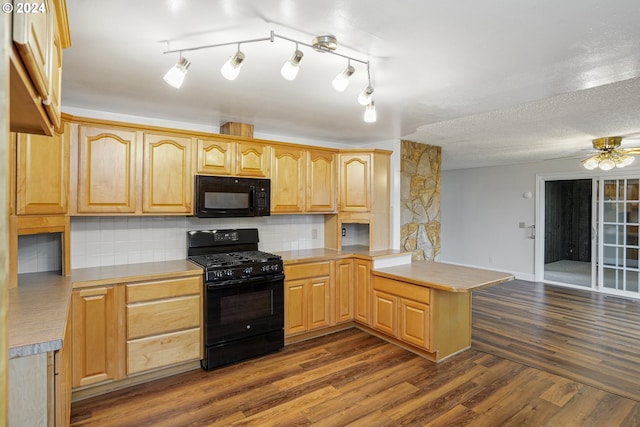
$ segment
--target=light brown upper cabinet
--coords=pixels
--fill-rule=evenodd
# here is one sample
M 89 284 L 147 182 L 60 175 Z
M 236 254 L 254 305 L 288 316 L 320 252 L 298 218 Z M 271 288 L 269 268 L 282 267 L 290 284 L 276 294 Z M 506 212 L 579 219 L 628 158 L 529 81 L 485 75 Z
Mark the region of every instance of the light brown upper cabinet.
M 65 135 L 57 134 L 51 137 L 39 135 L 23 134 L 17 134 L 16 149 L 16 215 L 32 214 L 51 215 L 67 213 L 68 205 L 69 177 L 69 140 Z
M 306 211 L 318 213 L 331 213 L 336 211 L 336 183 L 337 179 L 336 172 L 336 153 L 331 151 L 317 150 L 309 150 L 307 154 L 307 172 Z
M 304 209 L 304 203 L 305 189 L 304 182 L 306 160 L 305 151 L 291 147 L 277 147 L 273 149 L 272 161 L 271 188 L 271 213 L 301 213 Z
M 271 178 L 271 209 L 272 213 L 330 213 L 335 212 L 336 200 L 336 184 L 335 152 L 322 150 L 309 150 L 293 147 L 273 147 Z
M 236 143 L 233 141 L 229 141 L 213 139 L 198 139 L 197 146 L 197 173 L 217 175 L 235 175 L 236 163 Z
M 191 168 L 192 160 L 192 138 L 175 136 L 167 134 L 155 134 L 145 133 L 144 138 L 143 175 L 142 183 L 143 187 L 142 199 L 143 203 L 142 212 L 147 213 L 179 213 L 188 214 L 192 213 L 193 181 Z
M 55 15 L 51 0 L 45 0 L 38 3 L 21 3 L 19 7 L 29 7 L 36 6 L 37 12 L 33 13 L 21 13 L 17 9 L 13 15 L 13 37 L 14 43 L 33 82 L 34 87 L 41 98 L 45 100 L 49 98 L 51 69 L 50 63 L 52 55 L 53 38 Z
M 114 213 L 136 213 L 136 202 L 138 195 L 137 176 L 138 132 L 112 128 L 81 125 L 79 130 L 78 151 L 77 204 L 77 213 L 83 214 Z
M 61 124 L 61 98 L 62 76 L 62 43 L 60 35 L 57 29 L 58 24 L 55 19 L 52 24 L 55 28 L 52 37 L 53 37 L 51 49 L 50 62 L 50 74 L 49 78 L 50 86 L 49 96 L 43 102 L 47 114 L 52 123 L 55 128 L 59 128 Z
M 371 158 L 371 154 L 367 153 L 361 153 L 357 154 L 340 154 L 340 204 L 339 210 L 345 212 L 366 212 L 370 211 L 370 200 L 372 173 Z
M 235 174 L 238 176 L 243 176 L 269 178 L 270 176 L 270 153 L 271 147 L 267 145 L 255 142 L 238 141 L 236 146 L 237 150 L 237 161 Z
M 62 49 L 71 46 L 65 0 L 42 0 L 37 2 L 14 2 L 14 10 L 12 17 L 13 45 L 9 52 L 10 62 L 10 129 L 16 132 L 46 135 L 52 136 L 54 129 L 59 129 L 61 124 L 60 111 L 60 93 L 61 83 Z

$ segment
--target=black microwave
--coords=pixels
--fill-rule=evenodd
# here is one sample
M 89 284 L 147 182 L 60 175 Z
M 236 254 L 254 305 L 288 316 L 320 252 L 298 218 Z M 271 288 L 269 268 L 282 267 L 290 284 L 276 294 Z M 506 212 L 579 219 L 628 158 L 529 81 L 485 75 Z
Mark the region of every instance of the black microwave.
M 199 175 L 195 176 L 195 216 L 203 218 L 236 217 L 270 216 L 270 179 L 243 178 Z

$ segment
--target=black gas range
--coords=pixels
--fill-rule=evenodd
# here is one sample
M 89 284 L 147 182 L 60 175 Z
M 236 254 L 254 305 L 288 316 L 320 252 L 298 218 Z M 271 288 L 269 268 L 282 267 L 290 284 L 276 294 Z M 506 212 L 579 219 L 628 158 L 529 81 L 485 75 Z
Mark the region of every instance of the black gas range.
M 208 370 L 220 366 L 276 351 L 284 346 L 284 279 L 282 258 L 276 255 L 258 250 L 258 229 L 190 230 L 187 236 L 188 259 L 204 268 L 204 329 L 205 351 L 202 367 Z

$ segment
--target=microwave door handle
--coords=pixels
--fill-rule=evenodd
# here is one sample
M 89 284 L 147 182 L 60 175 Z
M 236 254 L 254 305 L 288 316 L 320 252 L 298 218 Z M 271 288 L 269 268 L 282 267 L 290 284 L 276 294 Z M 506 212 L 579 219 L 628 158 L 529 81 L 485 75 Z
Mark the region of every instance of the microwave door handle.
M 255 204 L 256 192 L 255 187 L 256 186 L 252 185 L 250 187 L 250 209 L 252 213 L 255 212 Z

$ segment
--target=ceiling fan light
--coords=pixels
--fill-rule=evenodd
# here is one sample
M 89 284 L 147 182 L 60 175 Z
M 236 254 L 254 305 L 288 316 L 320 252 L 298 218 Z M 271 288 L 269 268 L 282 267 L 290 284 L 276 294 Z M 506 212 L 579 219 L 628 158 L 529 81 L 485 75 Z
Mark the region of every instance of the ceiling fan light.
M 346 68 L 333 79 L 332 84 L 334 89 L 339 92 L 343 92 L 346 88 L 348 86 L 349 80 L 355 71 L 354 67 L 349 64 Z
M 181 57 L 178 63 L 177 63 L 165 74 L 164 79 L 166 83 L 175 88 L 180 88 L 183 82 L 190 64 L 190 61 L 183 57 Z
M 635 158 L 636 157 L 631 156 L 623 155 L 619 157 L 618 161 L 616 161 L 616 167 L 621 168 L 630 165 L 634 162 Z
M 366 107 L 365 109 L 364 116 L 364 121 L 367 123 L 372 123 L 377 121 L 377 115 L 374 103 L 372 100 Z
M 593 170 L 598 167 L 599 161 L 597 157 L 598 156 L 594 156 L 589 158 L 582 161 L 584 167 L 588 170 Z
M 371 101 L 374 90 L 372 86 L 368 86 L 359 94 L 358 99 L 359 104 L 363 106 L 367 106 Z
M 615 162 L 610 158 L 606 158 L 606 159 L 600 161 L 598 166 L 601 170 L 606 171 L 608 171 L 612 169 L 616 166 Z
M 241 68 L 244 60 L 245 56 L 239 49 L 234 55 L 227 60 L 221 69 L 221 75 L 228 80 L 235 80 L 239 74 Z
M 296 49 L 296 50 L 289 60 L 285 62 L 281 69 L 281 76 L 287 80 L 294 80 L 299 72 L 301 59 L 303 58 L 303 54 L 300 50 Z

